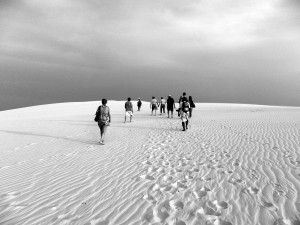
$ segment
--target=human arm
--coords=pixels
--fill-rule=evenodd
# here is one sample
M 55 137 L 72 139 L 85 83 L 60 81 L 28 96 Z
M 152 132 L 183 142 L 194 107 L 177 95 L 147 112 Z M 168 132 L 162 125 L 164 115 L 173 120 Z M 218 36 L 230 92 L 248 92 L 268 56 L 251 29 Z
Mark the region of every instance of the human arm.
M 109 123 L 111 123 L 111 119 L 110 108 L 108 111 Z

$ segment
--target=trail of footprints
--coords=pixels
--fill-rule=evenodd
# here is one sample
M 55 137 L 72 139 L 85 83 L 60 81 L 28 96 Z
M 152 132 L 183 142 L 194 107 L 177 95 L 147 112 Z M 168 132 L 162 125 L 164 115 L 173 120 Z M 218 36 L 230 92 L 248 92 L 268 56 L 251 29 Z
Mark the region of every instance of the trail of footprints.
M 233 168 L 238 168 L 246 173 L 248 178 L 254 182 L 260 178 L 258 172 L 254 169 L 241 166 L 239 159 L 232 160 L 232 157 L 227 150 L 213 146 L 208 140 L 198 139 L 198 143 L 194 143 L 189 149 L 184 149 L 185 142 L 188 143 L 188 138 L 177 134 L 166 131 L 158 135 L 152 134 L 148 141 L 149 143 L 144 146 L 145 159 L 142 164 L 143 169 L 139 177 L 135 177 L 136 181 L 146 182 L 149 186 L 142 198 L 151 204 L 143 214 L 141 219 L 147 224 L 185 225 L 186 224 L 212 224 L 231 225 L 234 219 L 231 216 L 232 205 L 230 203 L 230 199 L 217 199 L 215 192 L 216 184 L 222 180 L 231 184 L 235 191 L 256 198 L 260 206 L 272 211 L 277 212 L 278 210 L 274 204 L 264 199 L 259 199 L 261 195 L 258 195 L 261 190 L 240 178 L 239 172 Z M 273 197 L 274 201 L 280 197 L 285 197 L 284 187 L 279 184 L 273 184 Z M 232 167 L 227 166 L 228 162 L 233 160 Z M 279 216 L 278 221 L 281 220 Z
M 182 139 L 180 143 L 184 144 L 189 139 L 182 137 L 177 137 L 169 132 L 165 132 L 159 137 L 154 136 L 149 140 L 150 144 L 144 146 L 146 155 L 145 161 L 143 163 L 143 171 L 141 175 L 135 179 L 138 181 L 143 180 L 149 183 L 149 187 L 142 197 L 152 205 L 142 214 L 142 220 L 149 224 L 175 224 L 180 225 L 196 223 L 200 221 L 204 221 L 208 224 L 217 224 L 228 225 L 232 224 L 229 220 L 221 218 L 228 218 L 231 206 L 228 202 L 211 197 L 214 190 L 211 189 L 213 179 L 207 169 L 215 169 L 224 175 L 231 175 L 233 171 L 227 170 L 225 166 L 218 164 L 217 154 L 215 149 L 210 148 L 208 143 L 202 142 L 197 143 L 199 146 L 196 151 L 191 152 L 188 148 L 186 154 L 182 154 L 182 146 L 172 142 L 172 140 Z M 249 188 L 249 192 L 256 194 L 256 189 Z M 232 179 L 232 182 L 238 183 L 242 181 Z M 227 151 L 222 154 L 228 154 Z

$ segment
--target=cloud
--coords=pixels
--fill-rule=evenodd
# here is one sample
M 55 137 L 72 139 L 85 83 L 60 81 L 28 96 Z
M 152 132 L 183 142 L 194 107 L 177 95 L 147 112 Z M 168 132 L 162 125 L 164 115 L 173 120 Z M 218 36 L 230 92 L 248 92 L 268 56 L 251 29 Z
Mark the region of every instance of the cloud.
M 0 4 L 0 56 L 7 60 L 3 70 L 9 71 L 10 66 L 29 73 L 36 69 L 36 73 L 51 68 L 60 68 L 54 70 L 57 74 L 69 74 L 65 77 L 76 77 L 78 82 L 86 76 L 95 77 L 104 77 L 109 82 L 108 76 L 115 77 L 126 77 L 141 82 L 140 77 L 150 76 L 157 80 L 163 76 L 178 86 L 178 81 L 184 73 L 192 81 L 202 80 L 204 87 L 206 82 L 216 86 L 218 79 L 224 81 L 230 89 L 230 83 L 242 85 L 240 81 L 244 80 L 254 85 L 261 79 L 265 85 L 274 76 L 288 86 L 292 84 L 284 76 L 294 77 L 300 70 L 297 60 L 300 56 L 299 37 L 300 6 L 298 0 L 285 1 L 281 0 L 246 0 L 242 1 L 230 0 L 226 1 L 220 0 L 187 0 L 184 4 L 178 0 L 155 1 L 141 0 L 130 0 L 126 1 L 116 0 L 92 0 L 88 1 L 74 0 L 2 0 Z M 228 96 L 233 96 L 236 92 L 231 91 Z M 75 71 L 85 71 L 83 75 Z M 69 69 L 74 72 L 68 73 Z
M 30 55 L 45 56 L 45 60 L 52 60 L 57 57 L 58 61 L 72 59 L 70 63 L 83 60 L 87 57 L 89 61 L 93 61 L 92 57 L 104 55 L 108 58 L 113 58 L 114 60 L 145 63 L 152 61 L 159 63 L 171 63 L 169 55 L 178 54 L 187 50 L 204 51 L 212 49 L 223 50 L 250 46 L 264 40 L 284 38 L 284 34 L 280 32 L 274 37 L 275 28 L 279 29 L 277 24 L 272 24 L 272 20 L 277 16 L 278 11 L 273 1 L 245 1 L 241 2 L 213 0 L 191 1 L 184 7 L 180 1 L 164 1 L 163 3 L 151 1 L 94 1 L 83 2 L 66 0 L 62 1 L 48 1 L 26 0 L 16 7 L 16 14 L 2 19 L 6 20 L 6 30 L 2 46 L 7 52 L 14 52 L 21 55 L 25 52 Z M 291 37 L 293 35 L 285 34 L 285 36 Z

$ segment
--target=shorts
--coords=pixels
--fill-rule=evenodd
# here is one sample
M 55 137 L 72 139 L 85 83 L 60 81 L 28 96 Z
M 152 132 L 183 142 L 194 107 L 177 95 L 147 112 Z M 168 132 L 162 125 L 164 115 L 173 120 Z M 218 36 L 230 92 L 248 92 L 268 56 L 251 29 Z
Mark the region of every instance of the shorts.
M 173 112 L 174 108 L 172 107 L 167 107 L 167 111 L 169 111 Z
M 152 104 L 152 110 L 156 110 L 157 109 L 157 105 L 156 104 Z
M 184 122 L 188 121 L 188 118 L 189 114 L 185 112 L 181 111 L 181 118 L 182 122 Z
M 126 111 L 125 114 L 125 116 L 133 116 L 133 112 L 131 111 Z
M 98 123 L 99 128 L 101 126 L 109 126 L 109 121 L 103 121 L 99 120 Z

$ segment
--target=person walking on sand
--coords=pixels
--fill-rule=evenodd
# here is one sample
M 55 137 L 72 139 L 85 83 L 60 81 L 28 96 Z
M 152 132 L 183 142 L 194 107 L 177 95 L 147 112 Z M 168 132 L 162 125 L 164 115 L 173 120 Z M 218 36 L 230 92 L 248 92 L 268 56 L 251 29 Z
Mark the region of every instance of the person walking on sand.
M 125 104 L 125 119 L 124 123 L 126 123 L 127 114 L 129 117 L 130 115 L 130 122 L 132 122 L 133 112 L 133 107 L 130 96 L 127 100 L 127 102 Z
M 151 117 L 153 115 L 153 111 L 155 111 L 155 117 L 156 115 L 156 111 L 158 107 L 158 103 L 156 99 L 155 100 L 155 96 L 153 96 L 150 104 L 151 113 Z
M 99 119 L 98 120 L 98 125 L 100 129 L 100 138 L 99 143 L 104 145 L 104 140 L 107 128 L 111 122 L 110 108 L 106 105 L 107 103 L 107 99 L 102 99 L 102 105 L 98 107 L 96 114 L 97 115 Z
M 162 113 L 165 114 L 165 108 L 166 100 L 162 97 L 161 96 L 160 105 L 160 115 L 162 115 Z
M 189 115 L 187 114 L 189 114 L 189 110 L 190 106 L 186 97 L 184 97 L 183 96 L 182 101 L 180 108 L 180 115 L 182 123 L 183 130 L 181 131 L 186 131 L 188 128 L 189 121 L 188 119 Z
M 142 103 L 140 99 L 141 98 L 138 98 L 137 107 L 138 107 L 138 111 L 140 111 L 142 104 Z
M 171 96 L 172 95 L 169 95 L 167 101 L 167 106 L 168 118 L 170 118 L 170 111 L 171 113 L 171 118 L 173 118 L 173 112 L 174 108 L 176 109 L 175 105 L 175 101 L 174 100 Z
M 189 112 L 189 118 L 193 117 L 192 116 L 192 112 L 194 107 L 195 109 L 195 105 L 194 102 L 191 95 L 190 97 L 189 95 L 189 100 L 188 101 L 190 105 Z
M 179 109 L 177 110 L 178 114 L 178 117 L 180 117 L 180 113 L 182 101 L 182 98 L 185 97 L 186 99 L 186 92 L 183 92 L 182 97 L 181 95 L 178 102 L 179 104 Z
M 176 110 L 178 113 L 178 117 L 180 117 L 180 112 L 182 101 L 182 96 L 180 96 L 179 101 L 178 100 L 179 106 L 177 110 Z

